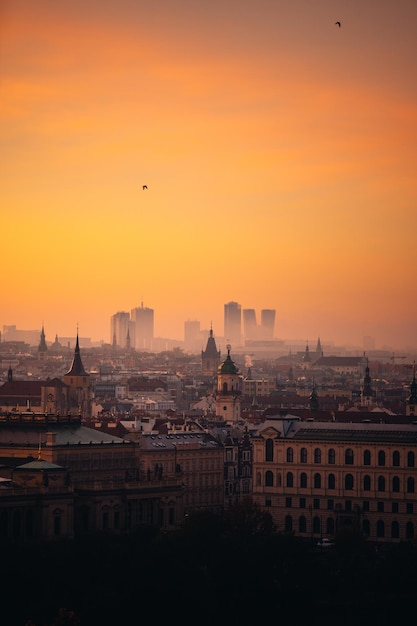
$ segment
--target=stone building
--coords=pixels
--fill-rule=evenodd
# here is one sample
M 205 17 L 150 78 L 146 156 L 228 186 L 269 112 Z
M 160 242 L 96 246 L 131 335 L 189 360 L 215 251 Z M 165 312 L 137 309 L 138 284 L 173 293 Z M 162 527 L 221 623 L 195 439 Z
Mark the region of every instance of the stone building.
M 134 531 L 140 524 L 151 524 L 169 531 L 179 526 L 183 518 L 183 487 L 180 477 L 147 477 L 141 468 L 140 449 L 136 442 L 83 426 L 80 416 L 15 411 L 0 414 L 0 541 L 26 541 L 42 539 L 60 539 L 100 532 L 120 533 Z
M 183 510 L 185 515 L 202 508 L 218 513 L 222 511 L 224 503 L 223 488 L 223 475 L 224 469 L 223 448 L 212 435 L 204 431 L 174 430 L 166 434 L 142 434 L 139 439 L 139 443 L 142 468 L 148 480 L 167 480 L 171 481 L 180 480 L 184 490 Z
M 417 444 L 417 424 L 384 424 L 305 422 L 287 415 L 266 420 L 253 437 L 253 496 L 256 502 L 270 511 L 278 530 L 289 532 L 308 538 L 319 538 L 323 536 L 334 536 L 345 528 L 353 528 L 371 540 L 380 542 L 415 539 L 417 524 L 417 495 L 416 484 Z

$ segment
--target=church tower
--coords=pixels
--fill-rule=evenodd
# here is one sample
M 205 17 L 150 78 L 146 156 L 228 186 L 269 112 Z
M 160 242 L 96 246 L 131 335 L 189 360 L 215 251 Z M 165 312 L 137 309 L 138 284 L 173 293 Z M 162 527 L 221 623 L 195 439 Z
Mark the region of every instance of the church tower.
M 220 362 L 220 351 L 217 351 L 217 346 L 213 335 L 213 331 L 211 327 L 205 351 L 201 351 L 202 367 L 202 376 L 210 378 L 214 378 L 216 376 Z
M 241 379 L 239 374 L 239 370 L 231 358 L 230 353 L 231 346 L 229 344 L 227 347 L 228 354 L 224 362 L 218 368 L 217 378 L 216 409 L 216 415 L 226 422 L 232 424 L 236 424 L 241 416 Z
M 44 325 L 42 323 L 42 329 L 40 339 L 40 343 L 38 347 L 38 352 L 40 357 L 43 357 L 46 353 L 48 349 L 47 347 L 44 329 Z
M 371 384 L 370 369 L 367 362 L 363 384 L 361 392 L 361 406 L 367 407 L 369 408 L 373 407 L 375 400 L 375 396 L 376 396 L 375 392 L 372 388 Z
M 70 397 L 71 413 L 78 411 L 82 418 L 86 419 L 91 417 L 91 402 L 90 391 L 91 387 L 90 376 L 85 370 L 81 358 L 79 344 L 78 331 L 77 329 L 76 345 L 73 359 L 71 367 L 64 376 L 64 383 L 70 387 Z

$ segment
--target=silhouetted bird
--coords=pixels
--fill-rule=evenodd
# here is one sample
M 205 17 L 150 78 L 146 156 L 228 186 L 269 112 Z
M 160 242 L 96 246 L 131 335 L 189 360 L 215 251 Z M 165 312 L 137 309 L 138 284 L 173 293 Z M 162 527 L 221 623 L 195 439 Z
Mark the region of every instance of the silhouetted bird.
M 341 26 L 341 22 L 340 21 L 336 21 L 335 24 L 336 25 L 340 28 Z
M 144 190 L 148 189 L 147 186 L 148 185 L 143 185 L 142 188 Z

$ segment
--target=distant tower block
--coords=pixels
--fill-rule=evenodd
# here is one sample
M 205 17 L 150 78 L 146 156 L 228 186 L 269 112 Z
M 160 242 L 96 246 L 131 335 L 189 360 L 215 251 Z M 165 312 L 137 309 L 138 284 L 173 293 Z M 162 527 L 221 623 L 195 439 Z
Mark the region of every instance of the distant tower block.
M 154 336 L 154 310 L 148 307 L 144 307 L 142 302 L 141 307 L 138 307 L 131 310 L 131 318 L 133 323 L 134 333 L 134 344 L 136 349 L 141 350 L 151 350 Z
M 116 346 L 123 348 L 127 347 L 126 346 L 126 338 L 128 334 L 129 325 L 130 321 L 130 314 L 124 311 L 120 311 L 111 316 L 111 343 Z
M 276 313 L 275 309 L 262 309 L 261 312 L 261 320 L 262 338 L 266 340 L 271 340 L 274 338 L 275 324 Z
M 241 326 L 241 304 L 232 301 L 224 305 L 224 336 L 226 340 L 234 345 L 241 345 L 241 337 L 242 333 Z
M 246 340 L 252 341 L 258 339 L 258 330 L 256 317 L 256 313 L 254 309 L 243 309 L 243 333 Z

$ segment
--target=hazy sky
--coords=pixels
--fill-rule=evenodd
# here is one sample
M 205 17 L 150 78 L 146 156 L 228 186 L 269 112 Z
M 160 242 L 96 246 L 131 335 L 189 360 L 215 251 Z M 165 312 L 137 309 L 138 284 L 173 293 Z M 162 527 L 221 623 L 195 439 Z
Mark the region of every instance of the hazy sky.
M 44 326 L 47 337 L 74 335 L 78 323 L 80 335 L 110 341 L 110 315 L 143 304 L 155 310 L 155 335 L 183 339 L 184 320 L 193 319 L 223 335 L 223 304 L 235 299 L 245 308 L 277 309 L 276 337 L 294 338 L 362 344 L 363 335 L 374 336 L 377 346 L 417 346 L 417 301 L 416 276 L 417 224 L 417 2 L 413 0 L 101 0 L 4 0 L 0 4 L 0 110 L 1 154 L 0 187 L 2 257 L 0 323 L 28 329 Z

